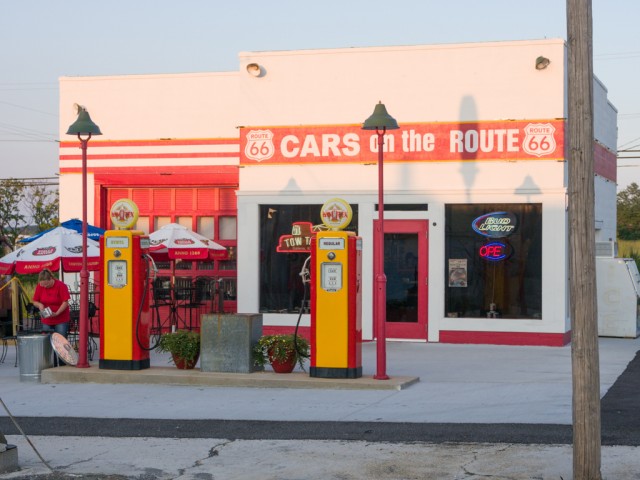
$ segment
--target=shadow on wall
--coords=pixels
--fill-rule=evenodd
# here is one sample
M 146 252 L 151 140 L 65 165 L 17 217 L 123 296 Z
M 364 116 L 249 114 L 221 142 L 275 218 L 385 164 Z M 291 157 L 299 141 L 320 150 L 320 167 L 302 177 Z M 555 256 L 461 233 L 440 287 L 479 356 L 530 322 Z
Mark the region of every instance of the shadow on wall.
M 542 194 L 542 192 L 530 175 L 527 175 L 524 180 L 522 184 L 517 187 L 513 192 L 520 195 L 526 195 L 527 203 L 531 203 L 531 196 L 537 196 Z
M 460 167 L 460 173 L 463 178 L 466 194 L 467 203 L 472 203 L 472 198 L 471 194 L 476 178 L 478 171 L 476 162 L 478 141 L 477 134 L 475 138 L 468 132 L 478 132 L 478 122 L 463 122 L 465 118 L 477 119 L 477 110 L 475 100 L 470 96 L 464 96 L 461 101 L 459 113 L 460 122 L 459 127 L 462 142 L 466 147 L 462 157 L 463 160 Z M 476 148 L 474 152 L 474 140 Z

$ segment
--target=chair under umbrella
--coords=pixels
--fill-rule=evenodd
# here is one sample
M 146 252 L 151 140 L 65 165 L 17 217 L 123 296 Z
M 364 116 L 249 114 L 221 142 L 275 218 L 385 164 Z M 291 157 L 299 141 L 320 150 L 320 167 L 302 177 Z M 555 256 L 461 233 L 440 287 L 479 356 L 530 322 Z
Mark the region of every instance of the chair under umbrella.
M 150 245 L 149 254 L 154 260 L 162 262 L 173 260 L 171 279 L 168 286 L 161 282 L 154 286 L 154 309 L 160 306 L 170 305 L 170 321 L 172 325 L 177 324 L 177 304 L 181 303 L 182 307 L 197 307 L 200 303 L 198 299 L 194 298 L 199 292 L 196 285 L 191 283 L 191 279 L 180 280 L 176 282 L 175 273 L 175 260 L 198 261 L 223 260 L 228 258 L 227 248 L 179 224 L 171 223 L 149 234 Z M 191 319 L 188 327 L 191 328 Z M 191 309 L 189 315 L 193 314 Z
M 0 274 L 9 275 L 13 273 L 26 274 L 38 273 L 46 268 L 57 272 L 61 267 L 63 272 L 79 272 L 82 267 L 82 235 L 73 230 L 62 227 L 56 227 L 35 240 L 1 258 L 0 259 Z M 87 238 L 87 269 L 96 271 L 100 269 L 100 252 L 98 242 Z

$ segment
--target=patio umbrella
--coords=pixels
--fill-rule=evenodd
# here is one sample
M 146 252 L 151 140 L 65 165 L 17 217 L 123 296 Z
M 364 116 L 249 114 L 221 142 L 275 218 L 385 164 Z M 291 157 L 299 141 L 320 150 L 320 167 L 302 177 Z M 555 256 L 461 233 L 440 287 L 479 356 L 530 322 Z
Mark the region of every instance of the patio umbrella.
M 173 260 L 202 260 L 227 259 L 227 252 L 226 248 L 209 239 L 178 224 L 171 223 L 149 234 L 150 244 L 149 252 L 153 258 L 160 261 Z
M 105 230 L 101 228 L 97 227 L 93 225 L 87 224 L 87 233 L 88 239 L 98 241 L 100 237 L 104 235 Z M 61 223 L 59 226 L 76 231 L 78 233 L 82 234 L 82 221 L 78 219 L 72 219 Z M 45 234 L 53 230 L 58 227 L 54 227 L 54 228 L 41 232 L 33 236 L 19 240 L 20 243 L 29 243 L 39 238 Z
M 81 270 L 82 264 L 82 235 L 73 230 L 62 227 L 56 227 L 30 243 L 0 258 L 0 274 L 7 275 L 14 273 L 27 274 L 37 273 L 46 268 L 56 272 L 62 266 L 63 272 L 77 272 Z M 100 270 L 100 254 L 98 242 L 87 238 L 87 270 Z

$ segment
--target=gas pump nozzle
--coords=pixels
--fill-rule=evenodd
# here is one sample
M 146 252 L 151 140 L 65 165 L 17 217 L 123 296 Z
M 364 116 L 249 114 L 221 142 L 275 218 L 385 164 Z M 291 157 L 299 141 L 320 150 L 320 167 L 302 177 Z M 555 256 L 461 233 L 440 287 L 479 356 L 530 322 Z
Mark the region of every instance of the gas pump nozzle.
M 309 283 L 310 283 L 310 271 L 308 267 L 308 265 L 311 259 L 311 256 L 308 256 L 303 264 L 302 268 L 299 274 L 302 280 L 303 285 Z
M 151 278 L 152 281 L 156 279 L 158 273 L 158 269 L 156 264 L 152 257 L 148 254 L 144 254 L 143 256 L 151 266 L 151 270 L 153 271 L 153 274 Z

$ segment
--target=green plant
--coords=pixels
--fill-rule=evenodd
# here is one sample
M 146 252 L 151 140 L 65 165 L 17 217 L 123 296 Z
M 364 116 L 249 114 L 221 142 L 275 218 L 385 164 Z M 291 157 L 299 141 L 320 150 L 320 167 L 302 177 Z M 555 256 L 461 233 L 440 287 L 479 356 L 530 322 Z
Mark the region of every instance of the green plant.
M 198 332 L 186 330 L 177 330 L 176 332 L 166 333 L 161 335 L 158 345 L 158 351 L 171 353 L 177 357 L 181 358 L 188 362 L 192 362 L 199 356 L 200 350 L 200 335 Z
M 274 335 L 263 335 L 253 349 L 253 356 L 255 365 L 259 366 L 263 366 L 270 363 L 272 358 L 276 359 L 279 361 L 285 361 L 290 355 L 295 354 L 297 364 L 304 370 L 304 362 L 309 356 L 309 344 L 308 340 L 302 337 L 291 334 L 278 334 Z

